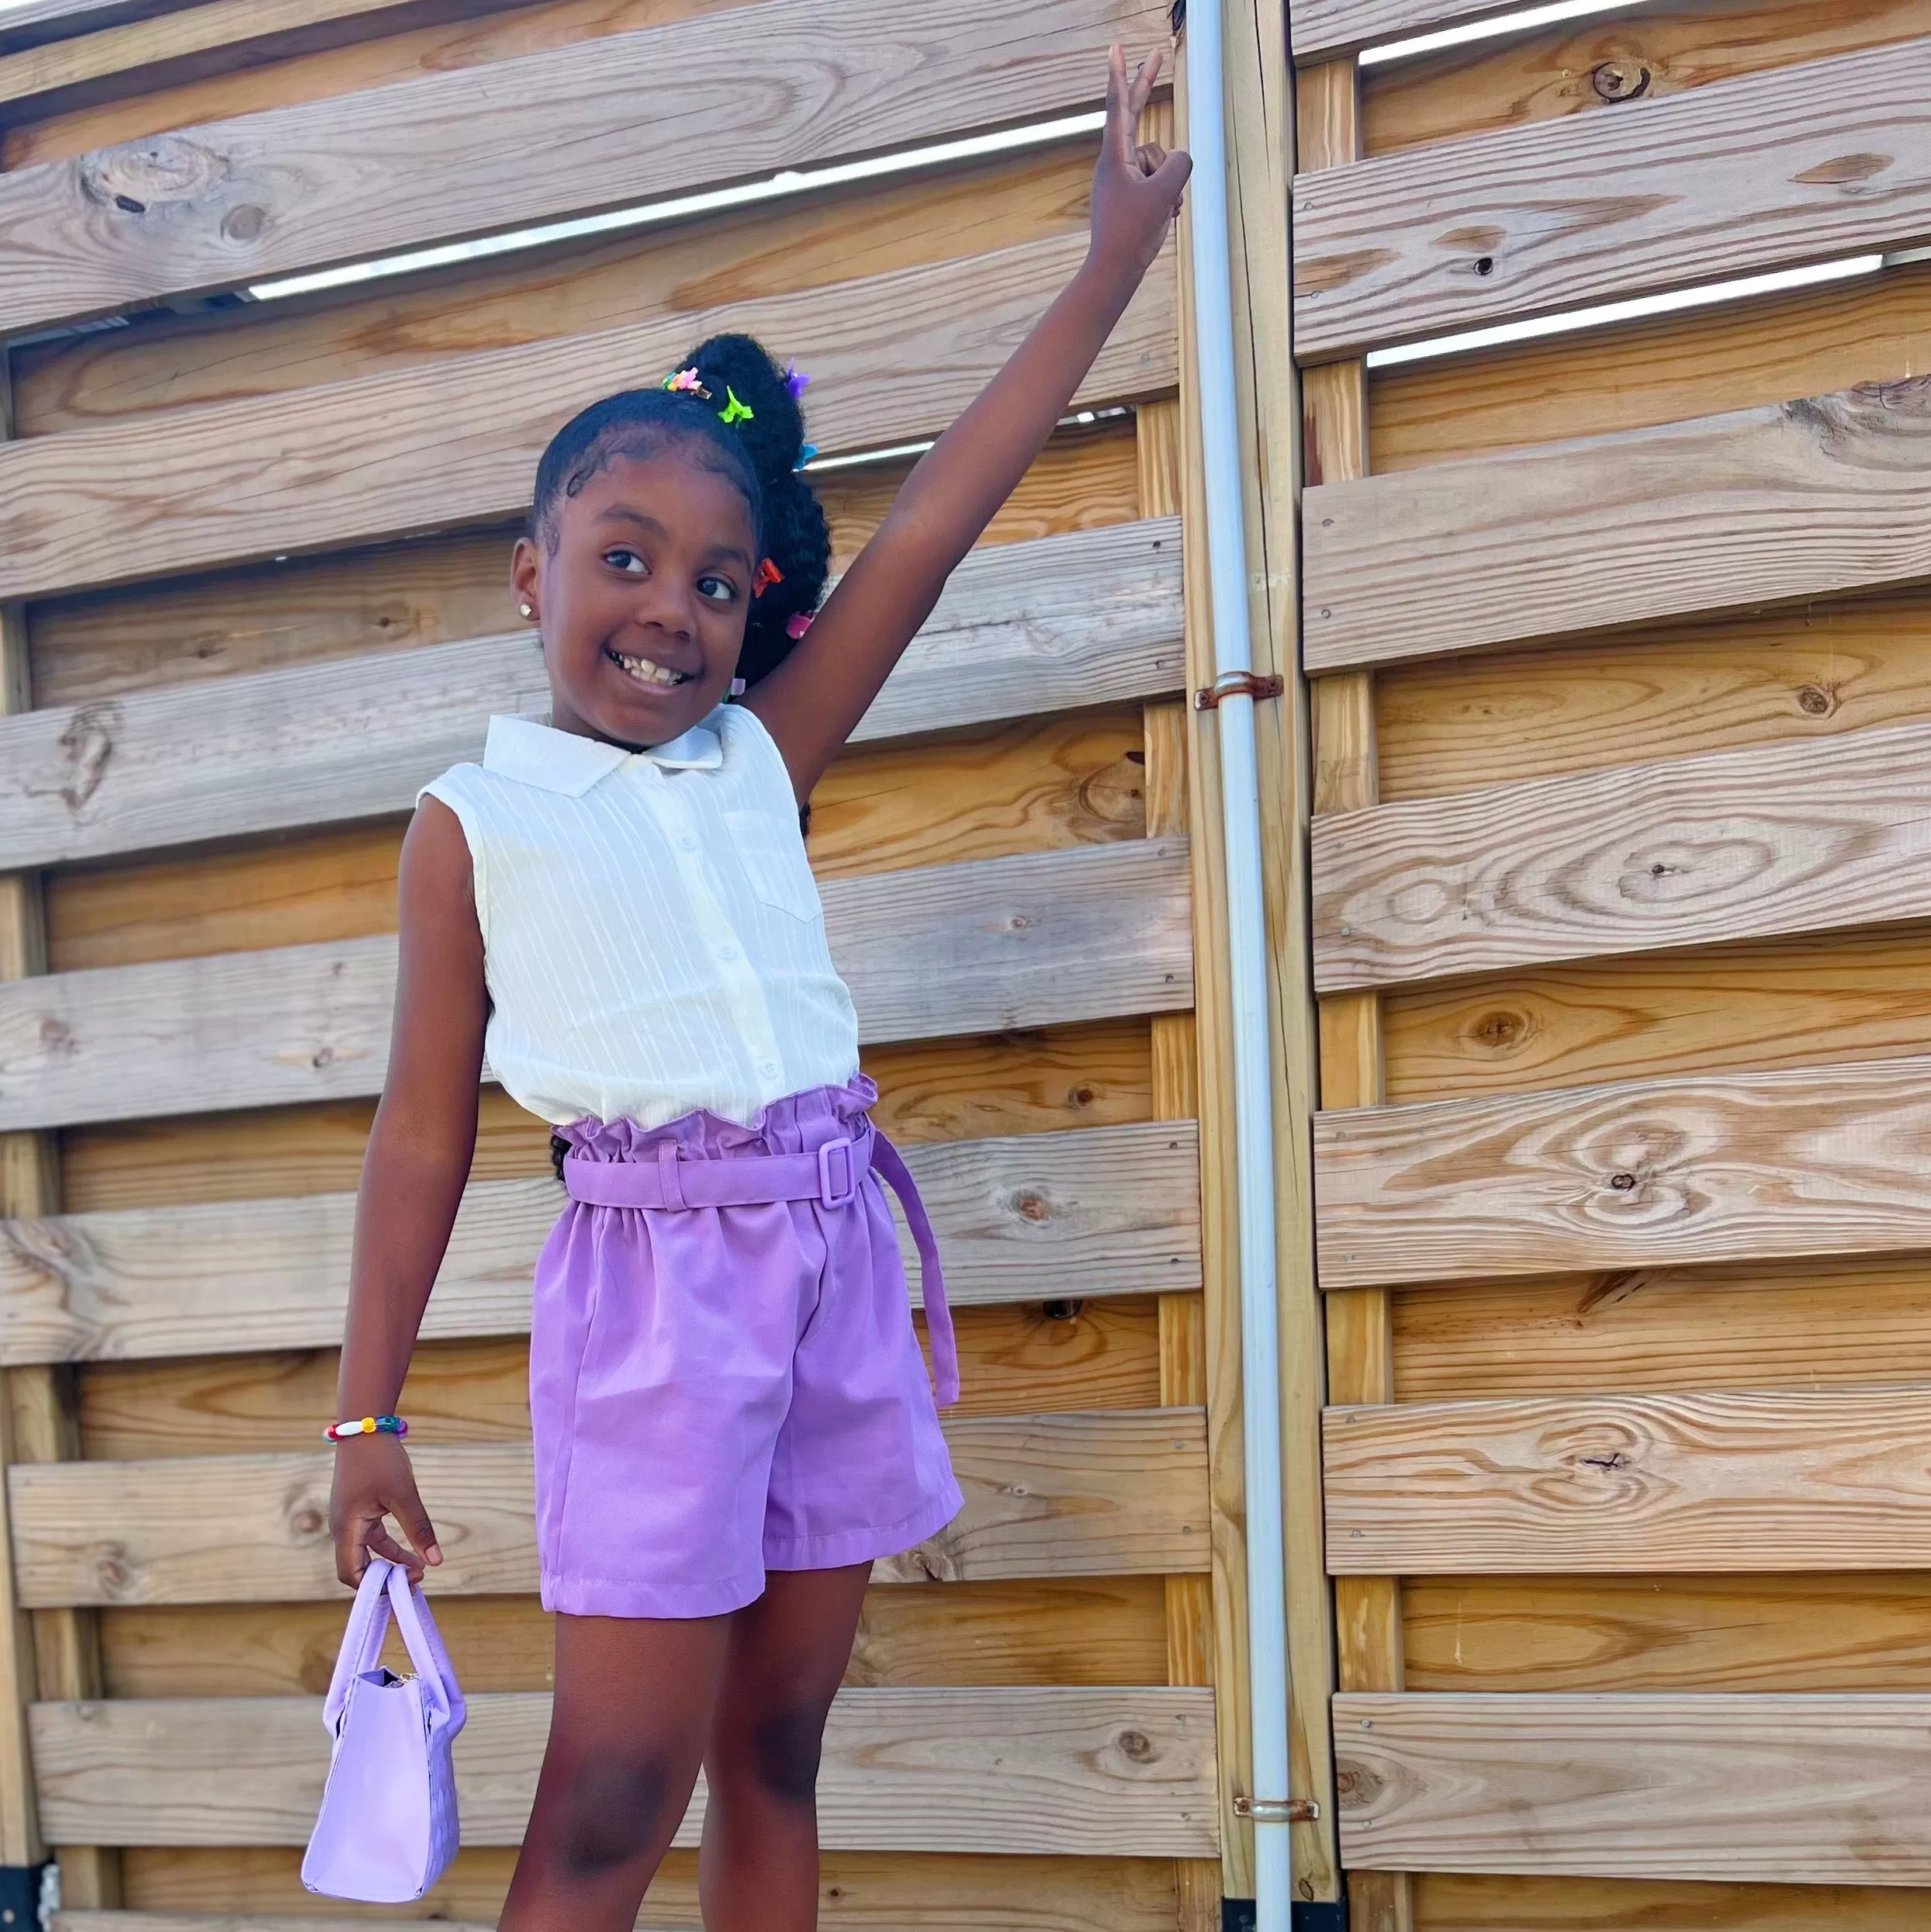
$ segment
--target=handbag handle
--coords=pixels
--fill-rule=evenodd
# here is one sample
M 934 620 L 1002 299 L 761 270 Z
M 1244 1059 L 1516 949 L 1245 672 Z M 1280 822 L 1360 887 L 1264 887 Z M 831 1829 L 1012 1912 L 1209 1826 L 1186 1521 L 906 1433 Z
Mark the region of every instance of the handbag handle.
M 393 1612 L 430 1706 L 432 1723 L 448 1726 L 452 1736 L 466 1720 L 466 1705 L 426 1599 L 410 1580 L 407 1569 L 372 1554 L 358 1590 L 322 1712 L 325 1729 L 334 1737 L 354 1679 L 378 1665 Z

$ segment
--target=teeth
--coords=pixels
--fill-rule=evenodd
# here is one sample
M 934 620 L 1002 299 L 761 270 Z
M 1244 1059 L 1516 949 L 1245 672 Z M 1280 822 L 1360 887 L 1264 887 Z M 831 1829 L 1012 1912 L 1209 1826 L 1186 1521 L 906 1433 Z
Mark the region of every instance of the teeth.
M 612 652 L 611 656 L 632 677 L 640 682 L 663 686 L 676 686 L 687 681 L 689 675 L 657 664 L 652 660 Z

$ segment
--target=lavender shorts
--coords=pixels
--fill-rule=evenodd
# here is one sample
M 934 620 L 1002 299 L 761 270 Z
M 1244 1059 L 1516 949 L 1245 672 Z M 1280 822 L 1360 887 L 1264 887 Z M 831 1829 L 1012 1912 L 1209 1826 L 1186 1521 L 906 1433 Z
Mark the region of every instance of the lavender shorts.
M 877 1173 L 860 1169 L 850 1200 L 832 1207 L 815 1198 L 676 1209 L 568 1203 L 536 1267 L 531 1382 L 542 1603 L 550 1611 L 578 1615 L 684 1619 L 730 1612 L 761 1594 L 767 1572 L 842 1567 L 902 1552 L 941 1529 L 963 1507 L 913 1325 L 897 1234 Z M 875 1087 L 862 1077 L 773 1102 L 749 1128 L 697 1112 L 659 1129 L 587 1120 L 559 1130 L 573 1162 L 677 1162 L 725 1161 L 747 1155 L 811 1155 L 829 1142 L 866 1136 Z

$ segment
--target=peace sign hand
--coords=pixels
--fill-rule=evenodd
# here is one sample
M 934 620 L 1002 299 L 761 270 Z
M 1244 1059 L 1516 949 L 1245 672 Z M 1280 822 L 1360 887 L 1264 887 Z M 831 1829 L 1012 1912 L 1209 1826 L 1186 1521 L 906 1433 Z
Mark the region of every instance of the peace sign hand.
M 1177 212 L 1192 166 L 1189 155 L 1178 150 L 1169 154 L 1157 144 L 1137 142 L 1138 123 L 1162 68 L 1162 55 L 1157 50 L 1128 78 L 1123 50 L 1116 44 L 1110 50 L 1106 125 L 1092 194 L 1091 252 L 1095 261 L 1137 283 L 1157 255 Z

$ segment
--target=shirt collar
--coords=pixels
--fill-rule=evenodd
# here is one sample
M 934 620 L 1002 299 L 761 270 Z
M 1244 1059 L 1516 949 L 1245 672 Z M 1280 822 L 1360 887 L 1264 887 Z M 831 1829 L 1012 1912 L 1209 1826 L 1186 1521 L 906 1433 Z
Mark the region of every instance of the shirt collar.
M 581 797 L 603 779 L 635 758 L 645 759 L 666 770 L 712 770 L 722 766 L 724 754 L 719 734 L 708 722 L 695 725 L 674 739 L 633 754 L 616 744 L 562 731 L 532 718 L 500 715 L 490 718 L 483 767 L 518 781 L 572 797 Z

